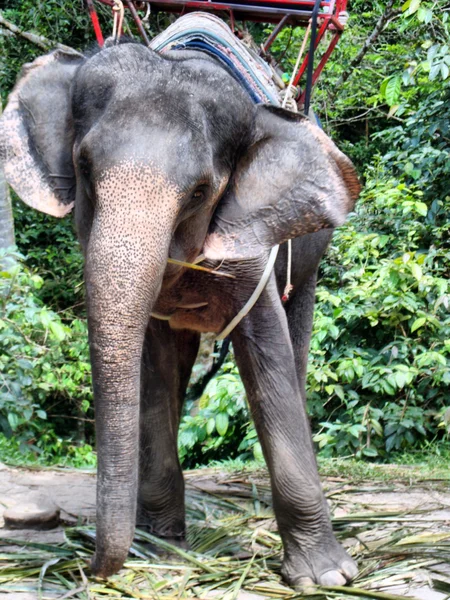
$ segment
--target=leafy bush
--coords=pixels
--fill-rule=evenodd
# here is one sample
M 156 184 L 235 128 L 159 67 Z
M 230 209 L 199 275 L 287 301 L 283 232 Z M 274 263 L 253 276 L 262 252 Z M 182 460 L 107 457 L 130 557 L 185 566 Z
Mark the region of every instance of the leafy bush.
M 6 437 L 14 436 L 24 451 L 30 451 L 38 455 L 44 452 L 54 457 L 60 457 L 69 452 L 73 439 L 84 440 L 83 429 L 78 426 L 90 421 L 92 398 L 87 340 L 87 329 L 85 321 L 56 313 L 45 306 L 35 293 L 43 286 L 43 279 L 19 262 L 0 274 L 0 429 Z
M 389 149 L 384 158 L 385 165 L 394 173 L 400 176 L 404 175 L 409 182 L 420 185 L 426 201 L 430 204 L 427 216 L 430 223 L 434 223 L 438 218 L 448 222 L 447 214 L 443 208 L 441 200 L 448 192 L 448 181 L 450 177 L 449 145 L 450 133 L 450 124 L 448 116 L 450 112 L 450 81 L 436 87 L 430 84 L 425 87 L 416 108 L 401 125 L 389 128 L 376 134 L 373 139 L 381 139 Z
M 322 268 L 322 277 L 318 289 L 308 377 L 308 406 L 317 443 L 323 456 L 388 457 L 394 453 L 417 448 L 428 439 L 447 435 L 449 416 L 448 388 L 450 381 L 450 248 L 447 223 L 441 220 L 436 224 L 429 216 L 429 208 L 420 189 L 387 179 L 384 164 L 377 164 L 370 171 L 366 189 L 351 220 L 337 231 Z M 227 457 L 253 457 L 261 458 L 261 449 L 253 426 L 248 423 L 249 415 L 244 396 L 244 390 L 233 362 L 225 365 L 220 375 L 210 383 L 198 406 L 182 419 L 179 442 L 181 459 L 189 466 Z M 450 214 L 450 196 L 439 202 L 443 214 Z
M 360 202 L 357 215 L 336 233 L 323 270 L 324 276 L 319 287 L 308 379 L 309 387 L 309 408 L 315 424 L 322 427 L 314 438 L 327 455 L 347 454 L 373 456 L 384 456 L 391 451 L 411 447 L 436 434 L 448 405 L 448 386 L 450 382 L 450 316 L 448 310 L 450 303 L 449 285 L 450 247 L 439 243 L 446 235 L 448 225 L 433 226 L 428 219 L 428 207 L 423 201 L 423 193 L 416 188 L 383 179 L 370 181 Z M 441 201 L 444 213 L 450 213 L 450 196 Z M 424 246 L 423 241 L 431 238 L 437 245 Z
M 227 362 L 222 366 L 220 374 L 210 382 L 199 401 L 187 403 L 186 413 L 181 422 L 178 441 L 180 459 L 185 466 L 190 467 L 216 460 L 230 459 L 237 458 L 241 460 L 252 458 L 262 461 L 262 453 L 253 424 L 249 419 L 249 412 L 245 397 L 245 391 L 234 362 Z
M 16 237 L 16 243 L 22 254 L 26 256 L 27 266 L 38 273 L 42 279 L 40 287 L 33 292 L 45 304 L 57 311 L 72 309 L 77 316 L 84 317 L 85 313 L 83 281 L 83 259 L 80 247 L 76 238 L 72 218 L 58 219 L 39 212 L 22 203 L 14 193 L 14 214 Z

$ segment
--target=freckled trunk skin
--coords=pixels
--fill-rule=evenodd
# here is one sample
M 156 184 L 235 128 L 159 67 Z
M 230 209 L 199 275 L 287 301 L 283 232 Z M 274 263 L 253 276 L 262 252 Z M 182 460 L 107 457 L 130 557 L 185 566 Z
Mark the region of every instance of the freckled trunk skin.
M 92 571 L 99 576 L 107 577 L 119 570 L 125 560 L 133 538 L 135 523 L 138 480 L 140 375 L 142 350 L 145 332 L 151 311 L 159 292 L 166 263 L 173 224 L 174 210 L 161 210 L 161 203 L 150 202 L 135 188 L 130 199 L 130 183 L 119 179 L 108 183 L 107 189 L 99 190 L 97 208 L 86 253 L 85 275 L 87 296 L 89 335 L 94 390 L 98 464 L 97 495 L 97 527 L 96 552 L 92 561 Z M 108 201 L 108 191 L 120 192 L 115 202 Z

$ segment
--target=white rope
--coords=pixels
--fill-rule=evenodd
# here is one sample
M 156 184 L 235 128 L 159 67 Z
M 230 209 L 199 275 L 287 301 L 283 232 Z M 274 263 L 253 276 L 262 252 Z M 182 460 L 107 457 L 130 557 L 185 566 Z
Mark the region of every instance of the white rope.
M 282 299 L 283 303 L 288 301 L 290 294 L 294 287 L 291 282 L 292 260 L 292 241 L 290 238 L 287 243 L 287 268 L 286 281 L 286 285 L 283 292 Z
M 291 77 L 282 103 L 282 108 L 285 108 L 291 94 L 292 85 L 297 73 L 299 66 L 301 60 L 305 49 L 307 40 L 311 29 L 311 21 L 309 21 L 308 26 L 303 39 Z
M 146 13 L 143 19 L 142 18 L 142 22 L 148 22 L 151 12 L 151 6 L 149 1 L 147 4 Z
M 293 71 L 282 102 L 282 108 L 286 108 L 287 104 L 291 99 L 293 83 L 297 73 L 306 45 L 311 29 L 311 20 L 310 20 L 301 45 Z M 291 282 L 292 260 L 292 241 L 290 238 L 287 243 L 287 251 L 288 255 L 287 266 L 286 285 L 283 294 L 282 300 L 286 303 L 293 288 Z
M 114 0 L 114 5 L 112 9 L 114 17 L 113 24 L 113 29 L 112 36 L 116 44 L 118 43 L 121 34 L 124 17 L 124 8 L 123 4 L 121 0 Z
M 272 247 L 269 258 L 261 278 L 257 286 L 247 302 L 244 306 L 228 325 L 215 339 L 218 341 L 222 340 L 227 337 L 250 311 L 256 303 L 265 287 L 273 269 L 277 256 L 279 248 L 279 245 Z

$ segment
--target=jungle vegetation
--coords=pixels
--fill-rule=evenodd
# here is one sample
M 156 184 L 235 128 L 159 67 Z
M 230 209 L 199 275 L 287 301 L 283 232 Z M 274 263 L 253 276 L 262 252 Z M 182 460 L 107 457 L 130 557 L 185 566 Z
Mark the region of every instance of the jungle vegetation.
M 412 452 L 432 442 L 447 442 L 450 431 L 450 153 L 450 7 L 442 0 L 373 1 L 350 0 L 348 26 L 315 91 L 312 103 L 326 131 L 353 160 L 365 185 L 361 199 L 345 225 L 337 231 L 321 268 L 308 379 L 308 408 L 315 440 L 322 457 L 349 456 L 381 461 L 390 460 L 400 452 Z M 34 212 L 12 195 L 17 251 L 0 249 L 0 460 L 51 462 L 83 466 L 95 464 L 92 398 L 83 294 L 82 259 L 71 219 L 59 220 Z M 217 376 L 209 383 L 200 399 L 188 400 L 179 435 L 180 456 L 186 467 L 226 458 L 261 459 L 261 451 L 250 417 L 241 383 L 231 352 Z M 6 0 L 0 13 L 0 82 L 3 105 L 22 64 L 30 61 L 57 42 L 82 50 L 93 43 L 93 32 L 80 0 Z M 292 72 L 303 32 L 300 28 L 286 28 L 272 49 L 284 72 Z M 169 17 L 152 15 L 148 25 L 151 36 L 168 24 Z M 252 26 L 252 34 L 259 43 L 272 27 Z M 11 233 L 1 231 L 0 247 L 10 245 Z M 99 12 L 106 30 L 111 27 L 107 9 Z M 206 365 L 199 361 L 193 375 L 201 377 Z M 8 209 L 7 194 L 0 197 L 0 211 Z

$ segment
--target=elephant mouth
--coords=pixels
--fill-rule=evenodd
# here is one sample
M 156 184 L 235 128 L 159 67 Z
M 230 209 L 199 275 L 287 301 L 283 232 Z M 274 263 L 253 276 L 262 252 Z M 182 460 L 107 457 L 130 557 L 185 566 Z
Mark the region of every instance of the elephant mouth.
M 169 314 L 167 315 L 163 313 L 154 310 L 151 314 L 152 317 L 161 320 L 169 321 L 178 314 L 182 311 L 195 311 L 199 309 L 202 309 L 207 307 L 209 303 L 207 302 L 199 302 L 195 303 L 192 303 L 176 305 L 174 310 Z
M 167 263 L 163 278 L 163 287 L 166 288 L 175 284 L 185 271 L 185 269 L 196 268 L 196 265 L 204 260 L 204 255 L 199 255 L 197 250 L 189 253 L 187 256 L 176 256 L 176 251 L 174 256 L 168 256 Z

